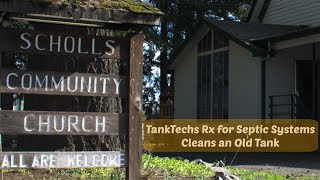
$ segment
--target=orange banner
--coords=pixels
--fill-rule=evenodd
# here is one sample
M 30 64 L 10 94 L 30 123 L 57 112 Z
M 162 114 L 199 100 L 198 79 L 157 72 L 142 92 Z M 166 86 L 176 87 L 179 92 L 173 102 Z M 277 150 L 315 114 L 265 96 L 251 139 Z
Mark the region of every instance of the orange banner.
M 215 119 L 201 120 L 181 119 L 167 120 L 148 120 L 144 122 L 144 147 L 147 151 L 154 152 L 242 152 L 310 152 L 318 150 L 318 122 L 313 120 L 297 119 L 270 119 L 272 120 L 252 119 L 248 120 L 244 119 Z

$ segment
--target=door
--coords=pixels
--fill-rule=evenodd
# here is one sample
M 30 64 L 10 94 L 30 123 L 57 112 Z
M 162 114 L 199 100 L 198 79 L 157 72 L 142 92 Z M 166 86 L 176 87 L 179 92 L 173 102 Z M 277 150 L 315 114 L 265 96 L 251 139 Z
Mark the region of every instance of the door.
M 296 106 L 297 118 L 312 118 L 313 116 L 313 104 L 315 101 L 315 108 L 316 110 L 319 105 L 319 101 L 317 97 L 319 97 L 319 73 L 319 63 L 316 64 L 316 72 L 318 72 L 316 75 L 316 82 L 318 82 L 314 85 L 318 88 L 315 89 L 316 91 L 314 95 L 313 92 L 313 88 L 314 88 L 313 81 L 313 70 L 312 61 L 296 61 L 296 89 L 298 97 L 297 96 L 296 102 Z
M 297 93 L 296 106 L 297 118 L 311 118 L 312 116 L 312 112 L 313 100 L 312 102 L 313 89 L 312 66 L 312 62 L 310 61 L 297 61 L 296 66 L 296 89 Z

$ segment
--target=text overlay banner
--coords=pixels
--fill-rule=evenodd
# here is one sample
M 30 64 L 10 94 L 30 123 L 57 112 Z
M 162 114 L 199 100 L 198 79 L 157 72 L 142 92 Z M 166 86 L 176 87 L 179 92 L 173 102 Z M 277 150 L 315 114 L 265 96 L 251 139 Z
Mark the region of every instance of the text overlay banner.
M 251 120 L 239 119 L 233 119 L 191 120 L 186 120 L 180 119 L 178 120 L 149 120 L 144 122 L 144 146 L 146 150 L 153 152 L 238 152 L 311 152 L 318 149 L 318 125 L 317 121 L 311 120 L 304 120 L 300 119 L 292 120 L 277 119 L 267 120 L 249 119 Z

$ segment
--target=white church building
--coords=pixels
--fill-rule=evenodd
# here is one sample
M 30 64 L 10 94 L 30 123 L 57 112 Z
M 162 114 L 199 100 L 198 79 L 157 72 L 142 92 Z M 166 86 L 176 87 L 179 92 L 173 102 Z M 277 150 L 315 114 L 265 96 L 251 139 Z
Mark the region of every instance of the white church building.
M 320 0 L 308 0 L 308 4 L 303 0 L 255 0 L 249 14 L 247 22 L 222 21 L 209 19 L 199 28 L 171 65 L 170 69 L 174 71 L 175 78 L 174 87 L 174 118 L 298 118 L 305 118 L 320 119 L 320 24 Z

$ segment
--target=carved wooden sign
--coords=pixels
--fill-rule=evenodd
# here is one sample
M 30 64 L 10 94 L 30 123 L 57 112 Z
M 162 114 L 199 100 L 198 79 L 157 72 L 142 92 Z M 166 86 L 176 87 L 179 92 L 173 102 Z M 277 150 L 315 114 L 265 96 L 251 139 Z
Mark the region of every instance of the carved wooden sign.
M 142 121 L 142 107 L 141 103 L 142 93 L 142 85 L 143 33 L 130 34 L 130 39 L 124 38 L 116 38 L 100 37 L 70 34 L 60 34 L 47 32 L 11 30 L 0 28 L 0 51 L 36 54 L 54 54 L 82 56 L 90 58 L 127 59 L 129 63 L 127 68 L 126 76 L 83 73 L 75 73 L 44 71 L 31 71 L 8 69 L 0 69 L 0 93 L 9 93 L 37 94 L 54 95 L 110 97 L 126 98 L 126 114 L 114 113 L 72 112 L 38 111 L 10 111 L 4 110 L 0 111 L 0 134 L 49 135 L 128 135 L 126 145 L 128 152 L 128 156 L 122 152 L 113 152 L 107 151 L 99 152 L 0 152 L 0 168 L 78 168 L 101 167 L 127 167 L 127 179 L 141 179 L 141 173 Z
M 1 41 L 7 43 L 0 43 L 0 50 L 5 51 L 20 52 L 46 54 L 51 53 L 69 55 L 86 56 L 90 57 L 119 58 L 123 58 L 128 57 L 128 47 L 129 41 L 125 39 L 121 38 L 100 37 L 96 36 L 81 36 L 70 34 L 61 34 L 46 32 L 28 31 L 24 31 L 0 28 L 0 37 Z
M 1 169 L 12 168 L 65 168 L 82 168 L 105 167 L 124 167 L 127 165 L 126 158 L 126 154 L 116 151 L 106 151 L 102 152 L 4 152 L 0 153 L 0 157 Z
M 0 134 L 20 134 L 33 135 L 37 134 L 48 135 L 111 135 L 127 134 L 128 125 L 125 114 L 99 113 L 77 112 L 59 112 L 47 111 L 43 112 L 25 111 L 8 111 L 4 110 L 0 112 Z
M 116 96 L 125 97 L 128 95 L 127 91 L 127 87 L 128 87 L 126 78 L 122 76 L 110 75 L 100 75 L 84 73 L 66 73 L 43 71 L 27 71 L 7 69 L 0 69 L 0 79 L 1 83 L 0 92 L 7 93 L 15 93 L 38 94 L 63 95 L 82 96 Z

